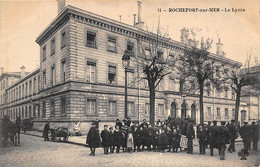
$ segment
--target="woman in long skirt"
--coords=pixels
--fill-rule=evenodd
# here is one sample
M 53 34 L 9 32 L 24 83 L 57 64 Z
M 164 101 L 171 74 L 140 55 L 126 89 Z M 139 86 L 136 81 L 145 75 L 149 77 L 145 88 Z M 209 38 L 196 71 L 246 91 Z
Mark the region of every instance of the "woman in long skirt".
M 86 144 L 88 144 L 90 148 L 91 153 L 88 155 L 92 156 L 95 156 L 95 149 L 101 145 L 100 137 L 99 135 L 99 131 L 96 126 L 96 123 L 92 123 L 92 126 L 89 131 L 87 137 Z

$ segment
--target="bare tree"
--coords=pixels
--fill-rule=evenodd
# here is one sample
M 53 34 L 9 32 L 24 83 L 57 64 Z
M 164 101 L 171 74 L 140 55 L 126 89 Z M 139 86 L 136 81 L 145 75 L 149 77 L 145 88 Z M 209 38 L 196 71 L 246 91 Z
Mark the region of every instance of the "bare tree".
M 211 48 L 212 40 L 209 39 L 208 38 L 204 44 L 203 39 L 202 37 L 200 44 L 201 44 L 199 48 L 198 43 L 198 42 L 194 40 L 192 46 L 187 47 L 184 52 L 184 56 L 179 56 L 178 60 L 179 64 L 178 62 L 179 79 L 185 82 L 186 86 L 186 92 L 188 90 L 199 90 L 199 95 L 200 117 L 200 123 L 204 124 L 204 112 L 203 101 L 205 85 L 208 89 L 208 85 L 212 84 L 212 86 L 218 88 L 216 89 L 220 89 L 222 84 L 222 79 L 214 76 L 215 71 L 221 66 L 221 61 L 216 59 L 217 58 L 210 55 L 209 49 Z
M 259 70 L 258 61 L 254 61 L 254 63 L 256 64 L 252 65 L 251 56 L 252 55 L 251 52 L 242 68 L 238 67 L 240 66 L 235 66 L 232 68 L 225 67 L 225 74 L 226 76 L 225 80 L 231 84 L 232 91 L 233 90 L 234 90 L 236 94 L 235 111 L 235 119 L 236 123 L 238 123 L 238 119 L 240 103 L 240 99 L 242 90 L 247 86 L 250 86 L 257 91 L 253 92 L 255 93 L 259 93 Z M 249 92 L 247 93 L 253 93 L 251 92 L 247 91 Z
M 174 67 L 174 57 L 169 56 L 169 54 L 165 54 L 164 51 L 167 51 L 166 46 L 163 45 L 162 39 L 165 40 L 164 34 L 160 33 L 159 28 L 157 30 L 157 34 L 152 33 L 147 31 L 148 40 L 144 40 L 139 38 L 137 38 L 137 44 L 138 48 L 137 49 L 139 53 L 134 57 L 133 61 L 139 69 L 140 73 L 141 73 L 138 81 L 140 82 L 144 81 L 148 86 L 150 95 L 150 122 L 152 126 L 154 126 L 155 118 L 155 100 L 156 88 L 158 87 L 165 76 L 171 73 L 172 67 Z

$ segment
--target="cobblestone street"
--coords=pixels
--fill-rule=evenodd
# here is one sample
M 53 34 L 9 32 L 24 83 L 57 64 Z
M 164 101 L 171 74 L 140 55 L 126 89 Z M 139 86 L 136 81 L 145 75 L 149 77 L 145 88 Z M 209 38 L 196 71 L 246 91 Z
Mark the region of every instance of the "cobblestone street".
M 215 156 L 211 157 L 208 149 L 205 156 L 198 154 L 198 151 L 195 147 L 194 155 L 189 155 L 185 152 L 177 153 L 167 153 L 145 152 L 128 154 L 130 153 L 123 153 L 108 155 L 104 155 L 101 148 L 97 149 L 96 156 L 89 156 L 89 149 L 86 147 L 67 143 L 51 142 L 44 142 L 42 138 L 23 134 L 21 137 L 21 146 L 19 147 L 10 146 L 10 147 L 1 148 L 0 155 L 0 166 L 17 166 L 21 167 L 26 166 L 53 166 L 57 167 L 62 166 L 103 166 L 101 167 L 112 166 L 149 166 L 198 166 L 202 167 L 217 166 L 239 167 L 240 166 L 256 166 L 260 162 L 258 154 L 250 150 L 250 155 L 246 161 L 241 161 L 237 155 L 237 152 L 233 153 L 226 153 L 226 161 L 220 161 L 219 159 L 217 150 L 214 151 Z M 237 145 L 237 150 L 241 150 L 241 141 L 235 145 Z

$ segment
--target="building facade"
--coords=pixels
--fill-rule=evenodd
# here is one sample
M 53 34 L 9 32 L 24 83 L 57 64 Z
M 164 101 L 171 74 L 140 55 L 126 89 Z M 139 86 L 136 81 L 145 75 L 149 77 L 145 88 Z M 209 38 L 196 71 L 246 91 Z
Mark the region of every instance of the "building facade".
M 132 50 L 136 56 L 140 50 L 137 43 L 137 38 L 141 40 L 143 44 L 148 44 L 152 39 L 147 32 L 142 29 L 143 22 L 139 19 L 135 26 L 129 25 L 67 5 L 43 32 L 37 37 L 36 41 L 40 47 L 40 67 L 11 86 L 6 89 L 7 104 L 4 105 L 9 116 L 13 119 L 19 114 L 23 119 L 32 117 L 34 122 L 34 127 L 41 130 L 46 122 L 50 121 L 52 127 L 64 125 L 72 129 L 75 121 L 82 121 L 82 127 L 83 131 L 88 129 L 92 120 L 100 119 L 102 124 L 107 123 L 112 124 L 118 117 L 121 121 L 124 117 L 124 86 L 125 82 L 124 73 L 124 69 L 122 66 L 122 56 L 125 50 Z M 164 120 L 169 116 L 176 117 L 192 117 L 199 123 L 199 98 L 197 93 L 192 94 L 184 93 L 180 81 L 170 75 L 163 80 L 156 91 L 155 120 L 159 119 Z M 235 94 L 229 88 L 220 93 L 210 86 L 208 91 L 205 90 L 204 105 L 204 111 L 205 121 L 222 120 L 228 121 L 234 118 L 235 102 Z M 128 116 L 133 120 L 149 119 L 149 90 L 145 83 L 135 82 L 136 78 L 140 75 L 140 71 L 134 66 L 130 64 L 130 69 L 128 73 Z M 162 54 L 165 58 L 170 54 L 181 56 L 187 45 L 188 40 L 184 39 L 180 42 L 161 37 L 159 38 L 162 48 Z M 225 57 L 222 53 L 221 47 L 218 47 L 218 54 L 213 54 L 209 55 L 220 61 L 224 61 L 228 64 L 233 65 L 240 65 L 240 63 Z M 248 120 L 248 106 L 246 102 L 241 102 L 241 105 L 239 117 L 241 121 Z M 172 70 L 172 74 L 176 73 Z

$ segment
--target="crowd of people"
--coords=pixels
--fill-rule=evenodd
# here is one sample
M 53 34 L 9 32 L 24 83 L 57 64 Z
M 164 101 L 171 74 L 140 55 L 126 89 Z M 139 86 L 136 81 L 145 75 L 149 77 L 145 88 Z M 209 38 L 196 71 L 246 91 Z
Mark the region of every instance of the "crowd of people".
M 5 115 L 1 123 L 1 134 L 3 135 L 0 139 L 1 139 L 0 144 L 0 145 L 7 146 L 8 146 L 9 142 L 9 138 L 10 139 L 10 143 L 14 145 L 15 146 L 20 146 L 20 134 L 22 123 L 21 119 L 20 117 L 16 117 L 16 120 L 13 122 L 10 120 L 8 115 Z
M 145 118 L 141 124 L 137 122 L 132 122 L 130 118 L 124 119 L 122 122 L 116 118 L 115 127 L 108 127 L 108 125 L 104 125 L 104 129 L 99 134 L 99 125 L 98 121 L 93 121 L 92 126 L 87 135 L 86 143 L 90 148 L 90 156 L 95 156 L 95 149 L 102 146 L 104 150 L 104 154 L 111 154 L 115 152 L 118 153 L 122 150 L 122 152 L 140 152 L 144 150 L 158 152 L 170 152 L 187 151 L 188 154 L 193 154 L 193 139 L 197 136 L 199 143 L 199 154 L 205 155 L 207 147 L 210 151 L 210 156 L 213 156 L 214 149 L 218 149 L 221 161 L 225 159 L 226 144 L 230 144 L 227 150 L 231 153 L 236 151 L 235 148 L 235 139 L 240 135 L 243 140 L 245 151 L 248 151 L 252 142 L 253 142 L 253 149 L 257 151 L 257 145 L 259 138 L 259 125 L 254 122 L 248 126 L 248 122 L 244 122 L 244 126 L 240 127 L 236 125 L 234 119 L 229 122 L 221 121 L 221 125 L 217 126 L 217 121 L 213 121 L 213 126 L 209 121 L 207 125 L 205 124 L 200 124 L 195 127 L 193 118 L 186 118 L 184 119 L 167 117 L 169 118 L 164 121 L 157 120 L 154 127 L 147 123 Z

